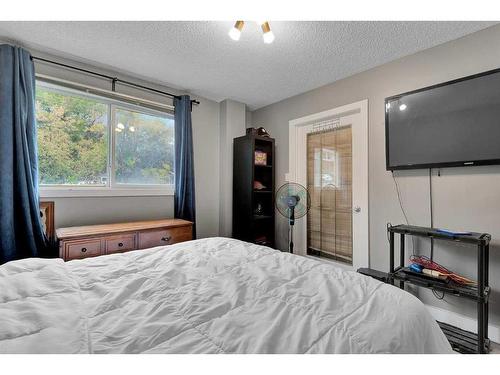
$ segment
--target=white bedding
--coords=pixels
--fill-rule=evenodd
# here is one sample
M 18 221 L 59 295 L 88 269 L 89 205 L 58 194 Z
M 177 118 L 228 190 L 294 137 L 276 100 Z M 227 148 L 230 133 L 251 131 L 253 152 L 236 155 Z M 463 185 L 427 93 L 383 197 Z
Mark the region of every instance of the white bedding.
M 419 300 L 400 289 L 326 263 L 227 238 L 212 238 L 182 243 L 175 245 L 68 262 L 57 259 L 27 259 L 8 263 L 0 267 L 0 352 L 5 353 L 452 353 L 451 347 L 436 323 Z

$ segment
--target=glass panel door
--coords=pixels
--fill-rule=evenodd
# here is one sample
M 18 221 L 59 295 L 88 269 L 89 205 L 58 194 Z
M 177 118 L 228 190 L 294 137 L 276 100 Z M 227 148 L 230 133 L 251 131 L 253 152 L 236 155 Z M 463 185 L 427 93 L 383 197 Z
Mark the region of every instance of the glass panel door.
M 352 137 L 351 126 L 342 126 L 307 134 L 307 184 L 311 199 L 311 207 L 307 221 L 307 238 L 308 254 L 328 257 L 352 265 Z

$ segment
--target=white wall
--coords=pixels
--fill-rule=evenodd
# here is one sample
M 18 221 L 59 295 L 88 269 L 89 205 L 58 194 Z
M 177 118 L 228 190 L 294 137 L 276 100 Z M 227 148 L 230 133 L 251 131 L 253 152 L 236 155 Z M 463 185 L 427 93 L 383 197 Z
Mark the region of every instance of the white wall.
M 252 113 L 252 123 L 265 127 L 276 140 L 277 158 L 277 185 L 283 183 L 288 167 L 288 122 L 293 119 L 365 99 L 369 99 L 369 199 L 370 251 L 371 267 L 382 270 L 388 270 L 389 262 L 386 223 L 400 224 L 404 220 L 399 207 L 391 174 L 385 170 L 384 98 L 393 95 L 472 74 L 500 67 L 500 25 L 490 28 L 451 42 L 418 53 L 257 110 Z M 464 168 L 443 169 L 441 177 L 434 176 L 434 224 L 439 227 L 460 228 L 491 233 L 493 238 L 490 261 L 490 283 L 493 290 L 490 307 L 490 322 L 500 326 L 500 166 Z M 411 223 L 419 225 L 429 225 L 428 170 L 418 170 L 397 173 L 406 209 Z M 435 253 L 436 260 L 457 271 L 471 277 L 476 275 L 476 251 L 468 247 L 444 246 L 437 242 Z M 438 301 L 426 290 L 420 292 L 420 297 L 427 303 L 458 311 L 472 317 L 476 310 L 474 303 L 447 296 L 445 301 Z M 286 221 L 277 216 L 277 241 L 281 248 L 286 249 Z M 422 254 L 429 254 L 429 243 L 419 242 L 418 246 Z
M 192 114 L 196 191 L 196 209 L 197 237 L 217 236 L 219 231 L 219 103 L 200 97 L 191 97 L 200 101 L 200 105 L 194 105 Z M 49 198 L 41 200 L 53 200 L 55 204 L 55 227 L 108 223 L 135 220 L 141 220 L 167 218 L 173 217 L 173 196 L 149 196 L 147 197 L 89 197 L 67 198 Z M 41 63 L 36 63 L 36 72 L 72 81 L 106 89 L 110 89 L 109 81 L 73 71 Z M 61 58 L 30 49 L 33 55 L 51 59 L 114 76 L 175 94 L 183 94 L 183 92 L 151 82 L 147 82 L 110 69 L 87 64 L 83 62 Z M 117 91 L 123 93 L 159 102 L 171 104 L 172 100 L 164 96 L 126 86 L 117 85 Z

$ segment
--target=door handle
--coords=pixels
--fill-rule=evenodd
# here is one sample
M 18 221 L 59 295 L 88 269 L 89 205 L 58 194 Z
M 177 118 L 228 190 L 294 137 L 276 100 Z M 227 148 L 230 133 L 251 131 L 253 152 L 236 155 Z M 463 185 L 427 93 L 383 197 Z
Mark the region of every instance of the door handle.
M 361 211 L 361 207 L 359 206 L 355 206 L 353 209 L 354 212 L 356 213 L 360 213 Z

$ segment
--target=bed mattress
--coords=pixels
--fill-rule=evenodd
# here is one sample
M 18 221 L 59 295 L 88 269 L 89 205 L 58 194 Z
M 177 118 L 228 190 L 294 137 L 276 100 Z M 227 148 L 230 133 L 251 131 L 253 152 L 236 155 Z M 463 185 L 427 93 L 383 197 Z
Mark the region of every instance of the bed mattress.
M 5 353 L 452 353 L 451 348 L 443 333 L 419 300 L 407 292 L 356 273 L 346 271 L 332 264 L 228 238 L 208 238 L 174 245 L 67 262 L 57 259 L 25 259 L 0 266 L 0 352 Z

